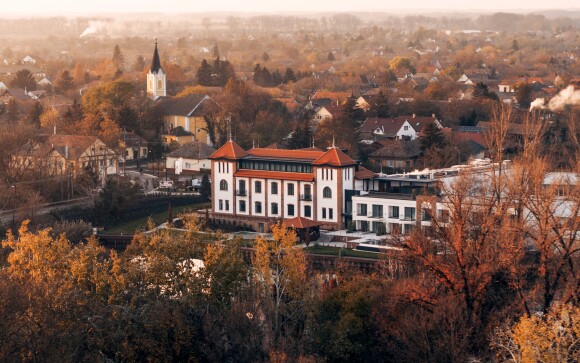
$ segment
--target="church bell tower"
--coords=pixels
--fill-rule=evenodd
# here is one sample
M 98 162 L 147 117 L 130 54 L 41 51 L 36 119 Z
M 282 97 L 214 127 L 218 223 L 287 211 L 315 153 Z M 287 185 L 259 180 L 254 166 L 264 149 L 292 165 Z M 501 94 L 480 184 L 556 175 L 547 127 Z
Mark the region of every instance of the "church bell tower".
M 147 94 L 154 100 L 160 97 L 166 96 L 166 75 L 163 71 L 160 60 L 158 50 L 157 43 L 157 39 L 155 42 L 155 47 L 152 61 L 150 69 L 147 75 Z

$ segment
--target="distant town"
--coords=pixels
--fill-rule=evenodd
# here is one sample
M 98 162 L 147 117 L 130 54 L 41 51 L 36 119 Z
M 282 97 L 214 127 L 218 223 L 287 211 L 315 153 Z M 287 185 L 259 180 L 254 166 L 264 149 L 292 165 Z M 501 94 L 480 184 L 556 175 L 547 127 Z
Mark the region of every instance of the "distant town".
M 207 14 L 182 15 L 154 14 L 81 17 L 5 17 L 0 32 L 0 361 L 383 362 L 576 362 L 580 354 L 580 187 L 578 171 L 580 151 L 580 11 L 424 15 L 403 15 L 335 12 L 297 15 Z

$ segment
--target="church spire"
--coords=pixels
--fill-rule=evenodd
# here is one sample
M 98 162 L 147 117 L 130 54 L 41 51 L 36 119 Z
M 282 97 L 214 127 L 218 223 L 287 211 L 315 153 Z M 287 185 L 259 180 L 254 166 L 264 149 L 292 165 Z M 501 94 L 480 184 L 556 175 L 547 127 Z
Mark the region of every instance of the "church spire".
M 159 55 L 158 50 L 157 43 L 157 39 L 155 39 L 155 47 L 152 61 L 150 71 L 152 73 L 158 73 L 161 68 L 161 64 Z

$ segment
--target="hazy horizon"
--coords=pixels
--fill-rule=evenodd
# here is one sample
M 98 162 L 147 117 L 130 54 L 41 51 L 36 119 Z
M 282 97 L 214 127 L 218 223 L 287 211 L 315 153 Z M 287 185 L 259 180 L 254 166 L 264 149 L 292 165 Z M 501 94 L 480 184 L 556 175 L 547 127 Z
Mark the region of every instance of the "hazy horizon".
M 527 1 L 519 0 L 508 2 L 497 0 L 490 0 L 473 6 L 470 2 L 454 0 L 442 0 L 435 3 L 423 1 L 410 3 L 406 2 L 397 3 L 379 2 L 375 0 L 343 1 L 332 1 L 324 0 L 315 2 L 303 0 L 295 0 L 291 2 L 275 0 L 265 3 L 259 0 L 250 0 L 242 2 L 234 0 L 220 0 L 208 3 L 193 3 L 181 0 L 170 0 L 163 2 L 152 0 L 126 0 L 121 2 L 117 0 L 103 0 L 94 3 L 80 2 L 76 0 L 60 0 L 56 9 L 54 3 L 49 3 L 44 0 L 30 0 L 23 3 L 13 3 L 3 9 L 4 13 L 23 15 L 83 14 L 108 13 L 197 13 L 220 12 L 249 13 L 253 12 L 264 13 L 285 13 L 292 12 L 297 13 L 318 12 L 367 12 L 371 11 L 392 12 L 411 12 L 422 11 L 416 15 L 428 12 L 470 12 L 493 11 L 531 11 L 554 10 L 579 10 L 578 2 L 571 0 L 555 0 L 548 3 L 537 1 Z

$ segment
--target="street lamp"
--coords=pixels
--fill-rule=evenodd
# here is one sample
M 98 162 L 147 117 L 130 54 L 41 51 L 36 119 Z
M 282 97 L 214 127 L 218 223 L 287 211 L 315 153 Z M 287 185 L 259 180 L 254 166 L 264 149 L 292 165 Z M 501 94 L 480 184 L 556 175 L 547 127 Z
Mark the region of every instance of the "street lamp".
M 15 224 L 15 204 L 16 190 L 15 185 L 12 185 L 9 187 L 13 189 L 12 206 L 12 225 L 14 228 Z

